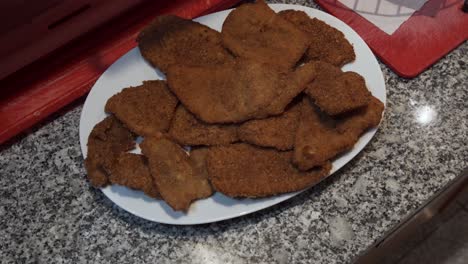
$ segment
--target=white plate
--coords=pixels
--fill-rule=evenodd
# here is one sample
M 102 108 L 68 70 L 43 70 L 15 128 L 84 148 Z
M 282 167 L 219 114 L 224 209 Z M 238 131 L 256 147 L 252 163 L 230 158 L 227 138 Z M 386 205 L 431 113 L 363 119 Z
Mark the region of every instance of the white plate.
M 102 189 L 103 193 L 118 206 L 133 214 L 151 221 L 170 224 L 183 225 L 208 223 L 236 217 L 260 210 L 278 203 L 295 196 L 298 192 L 262 199 L 232 199 L 218 193 L 209 198 L 194 202 L 187 214 L 173 211 L 165 202 L 149 198 L 141 192 L 118 186 L 110 186 Z M 94 125 L 105 118 L 104 106 L 108 98 L 117 93 L 125 87 L 139 85 L 145 80 L 164 79 L 164 75 L 147 64 L 140 54 L 138 48 L 134 48 L 118 60 L 106 70 L 92 88 L 87 98 L 82 111 L 80 123 L 80 140 L 83 156 L 86 157 L 87 149 L 87 139 Z M 353 44 L 356 55 L 356 60 L 342 68 L 346 71 L 354 71 L 360 74 L 365 78 L 367 86 L 373 95 L 386 103 L 386 91 L 383 76 L 376 59 L 370 49 L 354 30 L 338 19 L 321 11 L 298 5 L 278 4 L 273 4 L 269 6 L 277 12 L 282 10 L 289 9 L 301 10 L 305 12 L 311 17 L 315 17 L 342 31 L 348 40 Z M 376 128 L 365 133 L 352 150 L 334 161 L 331 173 L 337 171 L 359 153 L 375 134 Z M 227 10 L 195 19 L 197 21 L 214 29 L 220 31 L 224 20 L 231 10 Z

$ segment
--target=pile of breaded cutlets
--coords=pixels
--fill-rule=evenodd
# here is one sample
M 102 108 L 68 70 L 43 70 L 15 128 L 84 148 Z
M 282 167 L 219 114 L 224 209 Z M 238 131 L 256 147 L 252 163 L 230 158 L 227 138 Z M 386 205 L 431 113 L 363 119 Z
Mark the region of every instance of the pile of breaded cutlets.
M 159 16 L 139 34 L 137 39 L 141 55 L 153 66 L 166 74 L 166 80 L 149 80 L 136 87 L 125 88 L 106 102 L 105 110 L 109 115 L 94 127 L 88 139 L 88 151 L 85 164 L 91 184 L 96 187 L 116 184 L 143 191 L 148 196 L 166 201 L 174 210 L 187 211 L 193 201 L 211 196 L 216 191 L 235 198 L 247 197 L 251 198 L 264 197 L 300 190 L 311 186 L 328 176 L 332 167 L 331 160 L 338 155 L 351 149 L 365 131 L 379 124 L 385 106 L 368 91 L 364 78 L 355 72 L 343 72 L 340 67 L 355 60 L 354 49 L 341 32 L 325 23 L 301 11 L 287 10 L 276 13 L 262 1 L 240 5 L 228 15 L 220 32 L 193 21 L 169 15 Z M 137 147 L 135 140 L 138 136 L 144 138 L 140 144 L 142 155 L 127 152 Z

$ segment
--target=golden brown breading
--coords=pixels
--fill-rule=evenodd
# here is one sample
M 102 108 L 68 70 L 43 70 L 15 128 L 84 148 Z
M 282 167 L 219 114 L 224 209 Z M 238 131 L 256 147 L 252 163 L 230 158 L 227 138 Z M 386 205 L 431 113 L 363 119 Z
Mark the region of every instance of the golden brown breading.
M 327 176 L 331 168 L 331 164 L 327 162 L 322 166 L 306 172 L 299 171 L 290 163 L 292 152 L 280 152 L 273 149 L 268 149 L 260 148 L 243 143 L 223 146 L 211 147 L 207 157 L 207 165 L 209 177 L 214 189 L 226 195 L 233 197 L 262 197 L 296 191 L 312 186 Z
M 264 119 L 251 120 L 241 124 L 238 130 L 238 135 L 240 140 L 252 144 L 265 147 L 273 147 L 280 150 L 288 150 L 293 149 L 295 137 L 297 127 L 299 123 L 300 109 L 300 104 L 296 103 L 280 115 L 271 117 Z
M 372 95 L 370 101 L 368 105 L 353 112 L 346 116 L 340 118 L 338 123 L 337 128 L 340 133 L 346 134 L 350 134 L 354 135 L 358 137 L 362 135 L 367 129 L 378 126 L 382 117 L 382 114 L 384 110 L 384 104 L 380 100 L 373 96 Z
M 341 134 L 336 129 L 336 121 L 325 114 L 320 112 L 318 108 L 314 106 L 310 99 L 304 96 L 301 107 L 301 114 L 299 126 L 296 133 L 293 162 L 300 170 L 306 170 L 322 164 L 326 161 L 345 151 L 351 149 L 358 138 L 354 135 L 350 134 Z
M 226 61 L 232 60 L 232 56 L 223 47 L 220 33 L 206 26 L 196 22 L 171 15 L 164 15 L 159 16 L 140 33 L 137 39 L 140 51 L 143 57 L 153 65 L 165 73 L 170 65 L 174 64 L 195 65 L 214 65 L 223 63 Z
M 126 88 L 117 94 L 113 95 L 107 102 L 104 111 L 112 113 L 120 120 L 131 130 L 135 133 L 141 136 L 149 136 L 168 129 L 178 101 L 176 97 L 171 93 L 164 81 L 155 80 L 153 81 L 144 81 L 142 85 L 135 87 Z
M 172 139 L 182 145 L 194 146 L 203 145 L 222 145 L 237 141 L 237 126 L 233 125 L 213 124 L 209 124 L 197 119 L 194 115 L 187 111 L 185 107 L 180 104 L 177 108 L 168 133 Z
M 117 158 L 115 163 L 110 174 L 109 179 L 112 184 L 116 184 L 129 187 L 129 188 L 143 191 L 147 195 L 153 198 L 160 198 L 160 196 L 156 185 L 153 181 L 153 179 L 150 173 L 146 158 L 142 155 L 135 154 L 129 153 L 121 153 Z
M 323 111 L 330 115 L 338 115 L 364 106 L 368 104 L 372 95 L 367 88 L 364 78 L 355 72 L 345 72 L 340 74 L 337 76 L 331 76 L 331 74 L 327 74 L 330 78 L 318 78 L 308 85 L 306 92 L 314 101 L 317 106 Z
M 195 148 L 190 151 L 190 162 L 196 173 L 196 176 L 208 181 L 208 173 L 206 163 L 206 158 L 209 150 L 210 149 L 205 147 L 203 148 Z M 210 189 L 213 191 L 210 184 Z
M 223 24 L 222 33 L 223 44 L 227 48 L 234 54 L 239 57 L 251 59 L 260 62 L 264 62 L 288 68 L 293 67 L 305 52 L 309 44 L 306 34 L 289 22 L 280 17 L 272 10 L 268 6 L 264 1 L 259 0 L 254 3 L 245 3 L 234 10 L 228 15 Z
M 246 60 L 238 60 L 232 64 L 225 64 L 215 67 L 202 67 L 174 66 L 170 67 L 167 77 L 169 86 L 186 108 L 201 120 L 208 123 L 221 123 L 240 122 L 254 118 L 264 118 L 270 115 L 276 115 L 282 113 L 291 100 L 298 94 L 316 77 L 316 63 L 310 63 L 298 68 L 293 72 L 276 68 L 269 65 Z
M 192 165 L 188 155 L 180 146 L 164 137 L 146 137 L 140 146 L 144 155 L 148 158 L 150 170 L 154 180 L 163 199 L 175 210 L 180 210 L 187 211 L 192 201 L 203 198 L 208 197 L 212 194 L 212 190 L 208 181 L 199 175 Z
M 319 60 L 327 62 L 340 67 L 347 63 L 351 62 L 355 60 L 355 55 L 353 47 L 344 36 L 343 33 L 320 20 L 316 18 L 310 18 L 304 11 L 285 10 L 278 13 L 279 16 L 292 23 L 307 34 L 310 44 L 306 54 L 306 60 Z
M 88 173 L 88 178 L 93 186 L 98 187 L 103 187 L 109 184 L 108 176 L 115 162 L 116 157 L 122 152 L 124 152 L 134 148 L 135 146 L 134 138 L 131 132 L 126 129 L 114 116 L 108 116 L 102 121 L 96 124 L 89 136 L 87 146 L 88 147 L 87 154 L 85 161 L 85 167 Z
M 319 110 L 309 99 L 305 98 L 302 103 L 301 118 L 296 135 L 293 161 L 299 169 L 306 170 L 321 164 L 326 160 L 333 158 L 339 154 L 352 148 L 362 134 L 368 129 L 377 126 L 380 122 L 384 108 L 384 104 L 376 98 L 372 96 L 368 105 L 338 118 L 334 119 Z
M 260 111 L 256 118 L 263 118 L 272 115 L 277 115 L 283 113 L 286 106 L 291 103 L 292 100 L 306 88 L 309 83 L 310 83 L 317 77 L 318 69 L 320 66 L 320 62 L 310 62 L 296 68 L 294 72 L 282 79 L 284 87 L 279 87 L 276 96 L 268 106 Z
M 338 76 L 343 73 L 340 67 L 335 66 L 327 62 L 320 61 L 316 61 L 318 62 L 315 62 L 316 71 L 317 71 L 316 75 L 317 75 L 313 82 L 323 82 L 334 79 Z

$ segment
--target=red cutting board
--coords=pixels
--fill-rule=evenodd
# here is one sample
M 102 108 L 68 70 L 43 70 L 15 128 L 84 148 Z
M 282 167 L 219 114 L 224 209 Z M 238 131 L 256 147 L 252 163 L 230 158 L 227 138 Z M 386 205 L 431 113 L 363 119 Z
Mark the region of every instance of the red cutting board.
M 239 2 L 239 0 L 176 0 L 174 1 L 147 1 L 93 31 L 62 47 L 46 57 L 35 62 L 0 81 L 0 144 L 33 125 L 64 106 L 87 93 L 100 75 L 115 61 L 131 49 L 136 46 L 135 38 L 142 28 L 158 15 L 163 14 L 174 14 L 186 18 L 191 18 L 226 9 Z
M 468 13 L 464 13 L 461 9 L 463 5 L 463 0 L 429 0 L 421 9 L 417 11 L 391 35 L 389 35 L 355 12 L 342 4 L 336 0 L 315 0 L 324 9 L 349 25 L 362 37 L 377 56 L 394 71 L 399 75 L 406 78 L 414 78 L 445 55 L 462 43 L 468 39 Z

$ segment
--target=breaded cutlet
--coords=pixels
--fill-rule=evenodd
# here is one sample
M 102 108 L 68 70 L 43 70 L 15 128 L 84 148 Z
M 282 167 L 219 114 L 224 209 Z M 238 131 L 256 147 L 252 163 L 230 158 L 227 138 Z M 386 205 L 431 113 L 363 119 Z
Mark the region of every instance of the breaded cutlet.
M 380 100 L 373 96 L 372 95 L 369 103 L 365 106 L 347 115 L 341 117 L 338 121 L 337 129 L 340 133 L 345 134 L 351 134 L 359 137 L 367 130 L 374 127 L 378 126 L 382 118 L 382 114 L 384 110 L 384 104 Z
M 194 174 L 198 177 L 204 180 L 209 180 L 206 163 L 206 158 L 209 151 L 209 147 L 201 147 L 199 148 L 192 148 L 190 152 L 190 162 L 196 173 Z M 211 189 L 211 184 L 210 187 Z
M 150 171 L 157 186 L 162 198 L 167 202 L 169 206 L 175 210 L 187 211 L 191 203 L 195 200 L 205 198 L 212 195 L 212 190 L 210 184 L 207 179 L 199 175 L 197 170 L 193 166 L 188 155 L 179 145 L 164 137 L 146 137 L 140 145 L 142 152 L 148 159 Z
M 222 35 L 223 45 L 238 57 L 250 59 L 260 62 L 276 65 L 280 67 L 293 68 L 306 51 L 309 42 L 306 34 L 291 23 L 279 16 L 262 0 L 258 0 L 254 3 L 247 3 L 243 4 L 231 12 L 224 21 L 222 29 Z
M 166 74 L 169 66 L 174 64 L 193 65 L 216 65 L 224 63 L 233 59 L 229 52 L 223 48 L 220 33 L 206 26 L 191 20 L 184 19 L 173 15 L 163 15 L 158 17 L 142 30 L 137 39 L 138 45 L 142 56 L 151 64 Z
M 333 118 L 319 110 L 312 102 L 309 98 L 305 97 L 302 102 L 301 117 L 299 125 L 296 134 L 293 162 L 300 170 L 307 170 L 321 164 L 325 161 L 331 159 L 340 154 L 351 149 L 363 133 L 370 128 L 375 127 L 380 123 L 384 106 L 378 99 L 372 96 L 369 104 L 356 110 L 339 117 Z
M 355 143 L 359 138 L 353 134 L 343 134 L 338 132 L 336 128 L 336 121 L 319 110 L 308 97 L 304 97 L 301 106 L 301 114 L 298 128 L 296 133 L 294 149 L 293 163 L 301 170 L 308 170 L 316 166 L 318 166 L 331 159 L 339 154 L 352 148 Z
M 237 126 L 229 124 L 208 124 L 198 119 L 181 104 L 177 108 L 168 133 L 171 138 L 178 143 L 185 146 L 214 145 L 220 145 L 232 143 L 238 140 L 237 133 Z
M 136 134 L 142 136 L 149 136 L 157 134 L 159 132 L 164 132 L 168 129 L 176 107 L 178 102 L 177 98 L 168 89 L 165 81 L 155 80 L 150 81 L 144 81 L 142 85 L 135 87 L 125 88 L 120 92 L 112 96 L 107 102 L 105 106 L 105 111 L 113 114 L 132 131 Z
M 118 121 L 115 117 L 111 115 L 95 125 L 88 138 L 87 148 L 87 156 L 85 160 L 85 167 L 88 174 L 88 178 L 93 186 L 98 187 L 104 187 L 109 184 L 109 175 L 115 163 L 116 157 L 121 153 L 133 149 L 135 146 L 134 138 L 133 134 Z
M 310 44 L 309 45 L 305 57 L 306 61 L 313 60 L 317 60 L 327 62 L 339 67 L 340 67 L 347 63 L 354 61 L 356 56 L 355 55 L 353 47 L 345 37 L 343 33 L 337 29 L 316 18 L 310 18 L 304 11 L 289 10 L 285 10 L 278 13 L 279 16 L 290 22 L 306 33 Z
M 300 104 L 295 103 L 283 113 L 277 116 L 274 116 L 263 119 L 250 120 L 240 125 L 238 129 L 238 135 L 240 140 L 254 145 L 266 147 L 273 147 L 281 151 L 293 149 L 296 131 L 299 122 L 300 112 Z
M 276 68 L 269 65 L 248 60 L 237 59 L 234 64 L 225 64 L 214 67 L 198 67 L 178 65 L 171 66 L 167 75 L 168 85 L 184 106 L 199 119 L 208 123 L 235 123 L 257 118 L 263 118 L 273 115 L 281 114 L 285 108 L 316 76 L 316 63 L 308 63 L 298 68 L 294 71 Z
M 342 114 L 362 107 L 368 104 L 372 95 L 366 86 L 366 82 L 362 76 L 354 72 L 345 72 L 334 76 L 328 73 L 322 79 L 319 75 L 314 81 L 310 83 L 305 91 L 313 100 L 316 105 L 323 111 L 328 114 L 333 116 Z
M 110 174 L 109 179 L 112 184 L 116 184 L 129 187 L 129 188 L 142 191 L 150 197 L 159 199 L 160 195 L 151 175 L 149 169 L 146 158 L 142 155 L 135 154 L 131 153 L 121 153 L 117 158 L 115 163 Z
M 258 198 L 290 192 L 298 191 L 311 186 L 317 183 L 328 175 L 331 168 L 330 162 L 324 162 L 322 166 L 305 172 L 300 171 L 290 163 L 292 152 L 280 152 L 276 150 L 256 147 L 245 143 L 239 143 L 223 146 L 211 147 L 208 152 L 207 161 L 208 174 L 214 189 L 219 192 L 231 197 L 241 197 Z

